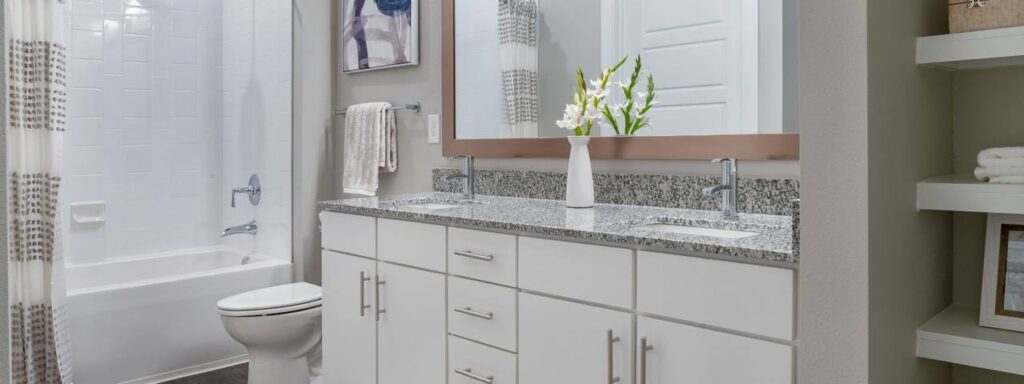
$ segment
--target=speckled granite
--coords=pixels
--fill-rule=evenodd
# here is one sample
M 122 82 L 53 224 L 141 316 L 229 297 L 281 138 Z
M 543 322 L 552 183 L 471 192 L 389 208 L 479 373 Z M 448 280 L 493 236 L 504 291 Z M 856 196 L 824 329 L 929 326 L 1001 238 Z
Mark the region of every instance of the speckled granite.
M 792 222 L 792 241 L 791 246 L 793 255 L 797 259 L 799 259 L 800 249 L 800 199 L 798 198 L 792 200 L 792 210 L 791 214 Z
M 790 217 L 755 214 L 742 214 L 739 221 L 723 220 L 719 212 L 671 208 L 600 204 L 591 209 L 567 209 L 562 201 L 478 195 L 472 202 L 460 201 L 460 195 L 448 193 L 426 193 L 395 196 L 382 198 L 374 197 L 321 202 L 319 208 L 329 211 L 457 226 L 481 228 L 526 235 L 558 237 L 605 243 L 614 243 L 620 246 L 735 259 L 739 261 L 770 263 L 793 267 L 799 262 L 792 250 L 792 221 Z M 757 231 L 760 235 L 739 239 L 729 239 L 651 231 L 634 228 L 639 224 L 668 223 L 747 231 Z M 412 207 L 416 204 L 434 204 L 451 206 L 445 209 L 427 209 Z
M 719 210 L 721 198 L 716 196 L 703 196 L 702 188 L 718 185 L 721 181 L 719 177 L 652 175 L 595 173 L 595 202 L 607 204 L 627 204 L 632 205 L 703 210 Z M 476 170 L 476 192 L 480 195 L 500 196 L 556 200 L 565 200 L 566 173 L 558 172 Z M 799 181 L 790 179 L 742 178 L 738 180 L 739 185 L 738 206 L 740 212 L 776 215 L 791 215 L 791 200 L 799 197 Z M 460 171 L 453 169 L 434 169 L 433 174 L 433 191 L 455 193 L 461 192 L 461 181 L 447 179 Z

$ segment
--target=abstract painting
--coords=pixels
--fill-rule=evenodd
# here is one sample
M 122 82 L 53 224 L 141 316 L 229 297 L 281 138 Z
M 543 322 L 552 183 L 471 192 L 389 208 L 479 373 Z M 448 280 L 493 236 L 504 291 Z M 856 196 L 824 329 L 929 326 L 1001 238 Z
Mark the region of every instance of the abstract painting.
M 409 65 L 417 65 L 419 60 L 418 17 L 419 9 L 418 0 L 344 0 L 343 14 L 342 59 L 344 72 L 363 71 Z

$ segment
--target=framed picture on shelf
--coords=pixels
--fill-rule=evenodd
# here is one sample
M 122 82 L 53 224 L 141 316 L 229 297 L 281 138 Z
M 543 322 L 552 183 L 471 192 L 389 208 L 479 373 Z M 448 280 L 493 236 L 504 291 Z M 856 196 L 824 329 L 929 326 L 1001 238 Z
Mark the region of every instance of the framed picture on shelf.
M 341 33 L 342 37 L 341 57 L 343 72 L 349 73 L 413 65 L 419 65 L 419 7 L 418 0 L 343 0 Z
M 987 223 L 980 322 L 981 326 L 1024 332 L 1024 215 L 989 214 Z

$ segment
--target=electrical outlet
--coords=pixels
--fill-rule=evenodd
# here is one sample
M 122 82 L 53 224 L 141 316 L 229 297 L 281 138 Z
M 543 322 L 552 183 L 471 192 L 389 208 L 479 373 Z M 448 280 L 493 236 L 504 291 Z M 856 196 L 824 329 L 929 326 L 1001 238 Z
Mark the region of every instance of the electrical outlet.
M 428 143 L 432 144 L 436 144 L 440 143 L 440 118 L 439 114 L 430 114 L 428 117 Z

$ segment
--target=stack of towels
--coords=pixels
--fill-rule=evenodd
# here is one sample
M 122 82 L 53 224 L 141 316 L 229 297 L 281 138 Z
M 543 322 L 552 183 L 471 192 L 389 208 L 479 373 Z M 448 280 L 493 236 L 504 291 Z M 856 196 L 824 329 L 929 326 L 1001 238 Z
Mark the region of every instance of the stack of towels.
M 992 148 L 981 151 L 978 156 L 978 166 L 974 172 L 979 181 L 987 181 L 991 183 L 1008 184 L 1024 184 L 1024 147 L 1007 147 L 1005 148 Z
M 390 102 L 356 104 L 347 108 L 344 135 L 344 155 L 343 188 L 344 193 L 375 196 L 379 186 L 379 174 L 397 172 L 397 126 Z

